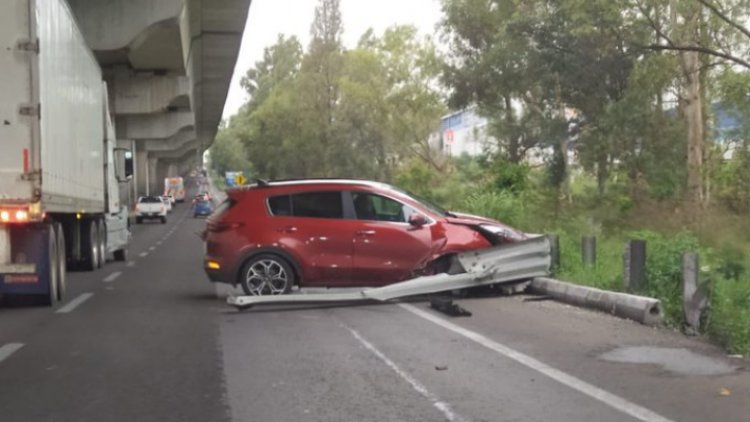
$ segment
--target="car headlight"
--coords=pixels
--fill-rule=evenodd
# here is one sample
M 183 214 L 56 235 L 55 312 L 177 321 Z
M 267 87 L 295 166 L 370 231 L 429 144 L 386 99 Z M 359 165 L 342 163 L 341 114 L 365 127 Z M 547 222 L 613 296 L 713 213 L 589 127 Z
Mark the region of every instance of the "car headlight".
M 502 238 L 514 241 L 518 241 L 525 240 L 524 235 L 514 230 L 502 227 L 486 224 L 481 225 L 481 227 L 484 230 L 492 234 Z

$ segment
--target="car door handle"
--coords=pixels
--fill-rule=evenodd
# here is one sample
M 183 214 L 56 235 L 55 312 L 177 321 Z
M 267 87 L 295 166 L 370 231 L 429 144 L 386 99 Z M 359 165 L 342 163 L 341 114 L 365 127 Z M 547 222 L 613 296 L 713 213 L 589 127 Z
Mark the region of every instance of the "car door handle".
M 374 230 L 361 230 L 356 232 L 357 235 L 363 237 L 367 237 L 372 236 L 376 234 L 376 231 Z
M 288 226 L 277 230 L 280 232 L 287 233 L 293 233 L 297 231 L 298 230 L 297 227 L 293 226 Z

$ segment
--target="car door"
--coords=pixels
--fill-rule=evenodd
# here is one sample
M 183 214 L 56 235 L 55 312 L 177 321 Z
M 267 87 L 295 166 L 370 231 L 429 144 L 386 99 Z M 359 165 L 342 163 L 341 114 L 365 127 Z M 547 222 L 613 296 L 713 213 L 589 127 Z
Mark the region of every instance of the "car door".
M 421 265 L 430 257 L 432 248 L 432 236 L 429 224 L 419 227 L 412 226 L 408 222 L 409 216 L 416 211 L 411 207 L 392 198 L 368 192 L 352 191 L 351 196 L 357 220 L 353 239 L 354 253 L 352 274 L 357 283 L 373 285 L 381 285 L 403 280 L 409 278 L 415 269 Z
M 297 260 L 301 270 L 304 286 L 333 286 L 345 284 L 351 279 L 352 256 L 353 252 L 352 240 L 355 223 L 350 219 L 344 219 L 344 209 L 341 191 L 316 191 L 295 193 L 268 198 L 269 209 L 272 215 L 271 222 L 275 229 L 277 242 Z

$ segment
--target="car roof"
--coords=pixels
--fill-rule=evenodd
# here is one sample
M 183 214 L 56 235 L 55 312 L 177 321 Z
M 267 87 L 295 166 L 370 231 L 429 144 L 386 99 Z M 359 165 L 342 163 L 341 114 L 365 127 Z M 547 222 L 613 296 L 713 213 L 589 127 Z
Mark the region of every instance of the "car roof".
M 279 187 L 318 185 L 341 185 L 364 186 L 383 189 L 394 189 L 391 185 L 381 182 L 367 180 L 335 178 L 316 178 L 314 179 L 288 179 L 268 181 L 260 180 L 255 183 L 246 186 L 229 189 L 233 191 L 238 191 Z

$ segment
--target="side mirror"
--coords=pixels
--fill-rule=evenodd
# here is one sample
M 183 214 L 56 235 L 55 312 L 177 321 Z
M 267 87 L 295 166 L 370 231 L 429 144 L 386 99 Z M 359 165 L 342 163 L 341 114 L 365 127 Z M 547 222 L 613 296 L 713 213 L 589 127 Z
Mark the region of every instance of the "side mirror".
M 415 227 L 419 227 L 423 226 L 427 224 L 427 220 L 425 216 L 421 214 L 417 213 L 414 213 L 410 215 L 409 220 L 409 224 Z
M 132 180 L 134 172 L 134 163 L 132 151 L 126 148 L 114 148 L 114 155 L 116 178 L 121 183 L 128 182 Z

